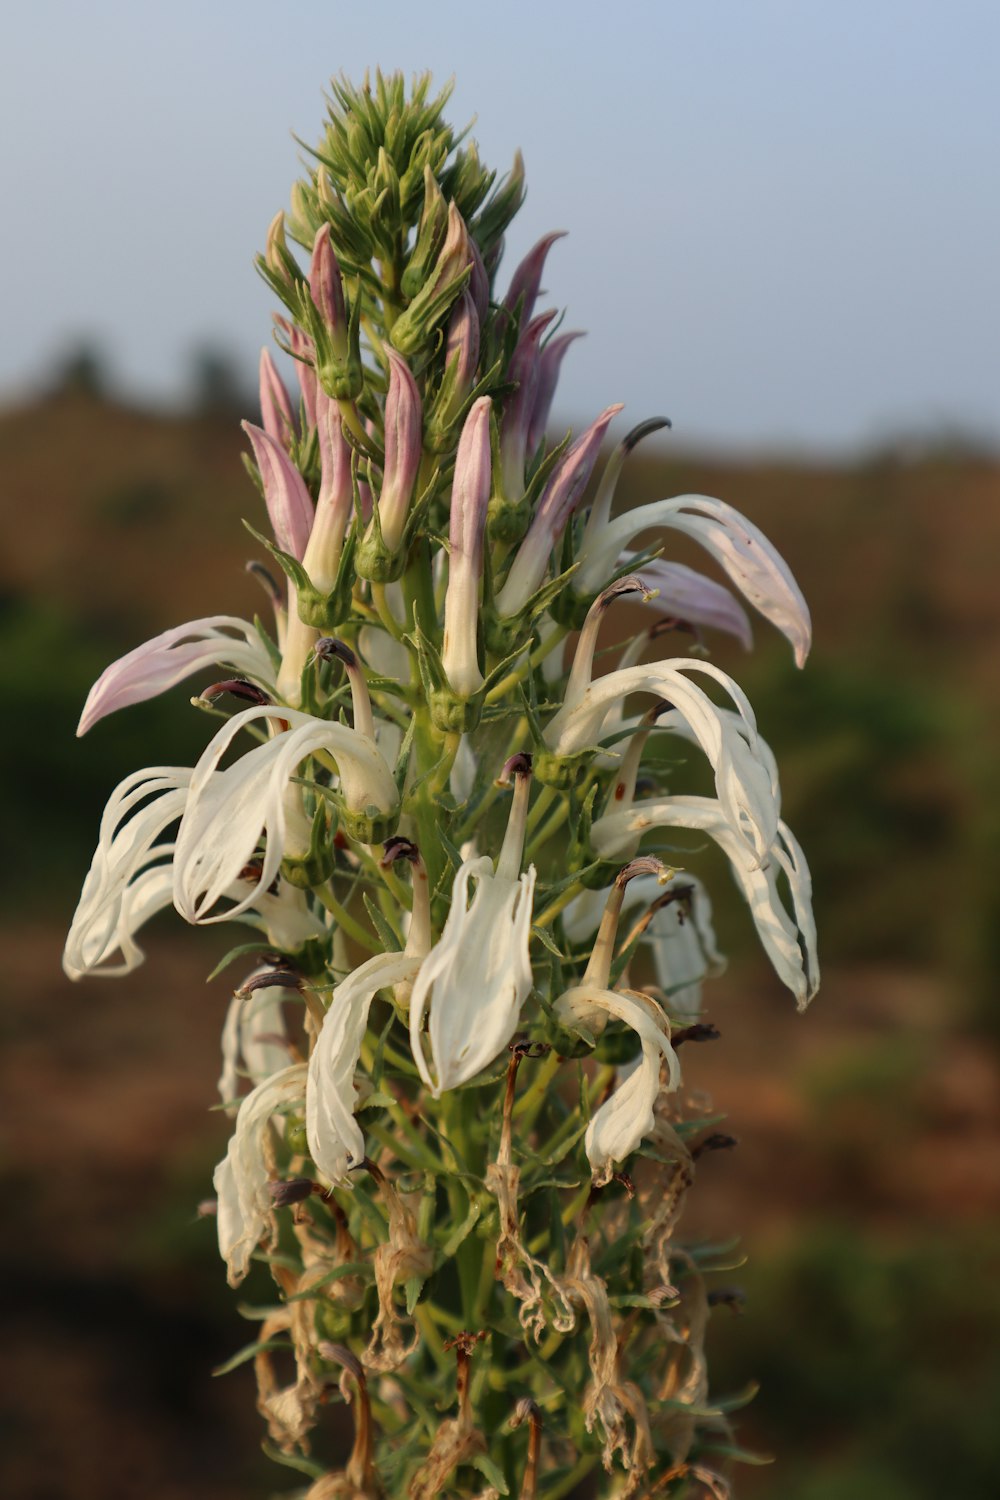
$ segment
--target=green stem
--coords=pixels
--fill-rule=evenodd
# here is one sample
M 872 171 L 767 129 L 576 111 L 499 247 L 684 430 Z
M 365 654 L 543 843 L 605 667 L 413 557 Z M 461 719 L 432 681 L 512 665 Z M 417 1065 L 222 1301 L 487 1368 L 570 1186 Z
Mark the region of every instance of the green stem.
M 346 910 L 336 898 L 329 882 L 324 885 L 314 887 L 315 893 L 323 905 L 334 917 L 344 934 L 350 937 L 369 952 L 375 954 L 381 951 L 378 941 L 354 918 Z

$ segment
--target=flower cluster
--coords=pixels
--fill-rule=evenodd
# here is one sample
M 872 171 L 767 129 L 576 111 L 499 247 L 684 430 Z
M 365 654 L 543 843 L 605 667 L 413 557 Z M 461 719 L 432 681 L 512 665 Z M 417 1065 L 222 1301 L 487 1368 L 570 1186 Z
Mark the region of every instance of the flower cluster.
M 691 1478 L 717 1487 L 727 1430 L 724 1406 L 709 1400 L 704 1346 L 711 1258 L 680 1245 L 673 1232 L 699 1156 L 719 1142 L 684 1089 L 678 1046 L 716 1034 L 701 1018 L 701 982 L 721 969 L 707 891 L 694 872 L 707 838 L 723 852 L 778 976 L 804 1007 L 819 983 L 808 866 L 781 814 L 776 765 L 741 688 L 706 658 L 701 634 L 722 630 L 749 647 L 748 603 L 786 635 L 801 666 L 811 641 L 808 611 L 787 566 L 757 527 L 721 500 L 689 494 L 614 514 L 616 481 L 632 448 L 663 422 L 635 426 L 598 465 L 621 406 L 607 406 L 576 439 L 547 437 L 560 366 L 574 339 L 539 302 L 550 234 L 498 285 L 504 233 L 524 194 L 521 161 L 499 182 L 442 119 L 445 94 L 379 76 L 374 87 L 338 84 L 311 171 L 270 227 L 259 268 L 281 303 L 275 333 L 297 376 L 291 392 L 267 350 L 260 363 L 261 425 L 244 424 L 269 530 L 255 533 L 282 582 L 256 562 L 274 611 L 271 627 L 220 614 L 169 629 L 108 667 L 87 698 L 79 730 L 193 676 L 224 673 L 193 701 L 224 719 L 195 767 L 151 766 L 113 791 L 64 953 L 69 976 L 128 972 L 143 960 L 137 934 L 153 913 L 171 905 L 191 924 L 236 922 L 253 929 L 258 961 L 234 994 L 223 1028 L 222 1103 L 236 1119 L 215 1179 L 219 1247 L 234 1286 L 260 1261 L 269 1266 L 282 1300 L 251 1350 L 273 1452 L 313 1476 L 309 1497 L 499 1493 L 558 1497 L 601 1462 L 612 1493 L 640 1494 Z M 309 1456 L 310 1434 L 337 1385 L 355 1410 L 354 1451 L 333 1469 Z M 695 540 L 731 587 L 662 555 L 673 531 Z M 694 634 L 699 654 L 658 656 L 663 641 Z

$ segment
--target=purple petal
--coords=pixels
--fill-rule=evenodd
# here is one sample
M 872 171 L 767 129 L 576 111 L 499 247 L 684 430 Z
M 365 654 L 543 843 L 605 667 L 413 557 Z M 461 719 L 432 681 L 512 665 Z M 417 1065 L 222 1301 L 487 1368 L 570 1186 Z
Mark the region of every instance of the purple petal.
M 245 421 L 242 426 L 250 439 L 261 476 L 265 501 L 275 540 L 280 548 L 301 562 L 313 522 L 313 504 L 302 476 L 280 445 L 263 430 Z
M 76 733 L 81 736 L 103 717 L 123 707 L 150 699 L 168 690 L 194 672 L 217 663 L 229 664 L 245 675 L 267 685 L 272 676 L 272 668 L 265 649 L 251 626 L 238 618 L 221 615 L 196 620 L 163 632 L 125 655 L 106 668 L 89 692 Z M 236 637 L 226 631 L 237 631 Z

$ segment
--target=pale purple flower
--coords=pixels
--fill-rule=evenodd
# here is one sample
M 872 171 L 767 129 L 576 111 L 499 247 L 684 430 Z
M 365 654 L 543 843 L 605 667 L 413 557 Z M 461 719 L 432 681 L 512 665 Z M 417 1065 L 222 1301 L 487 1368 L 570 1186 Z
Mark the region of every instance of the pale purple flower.
M 518 302 L 521 301 L 520 326 L 525 327 L 530 323 L 541 286 L 541 280 L 546 259 L 552 245 L 560 238 L 565 237 L 566 231 L 555 231 L 546 235 L 537 242 L 515 269 L 508 291 L 503 302 L 504 308 L 513 313 L 517 311 Z
M 250 991 L 236 990 L 228 1009 L 222 1032 L 222 1069 L 217 1086 L 221 1102 L 231 1114 L 237 1111 L 241 1079 L 248 1078 L 254 1087 L 289 1064 L 290 1054 L 282 1006 L 289 993 L 287 986 L 270 984 L 253 986 L 252 981 L 267 973 L 267 969 L 259 969 L 249 976 L 248 987 Z
M 273 314 L 274 321 L 286 340 L 287 348 L 294 360 L 305 414 L 306 425 L 310 428 L 316 427 L 316 400 L 318 385 L 315 369 L 315 345 L 309 336 L 295 324 L 277 314 Z
M 501 485 L 504 496 L 511 502 L 519 501 L 525 492 L 525 465 L 528 452 L 528 433 L 535 404 L 539 377 L 539 345 L 544 332 L 556 315 L 553 311 L 540 316 L 527 325 L 517 343 L 507 373 L 507 379 L 516 384 L 516 389 L 505 400 L 500 433 Z
M 273 686 L 274 674 L 273 664 L 255 628 L 237 617 L 221 615 L 199 619 L 165 631 L 131 651 L 107 667 L 90 690 L 76 732 L 81 736 L 103 717 L 126 706 L 146 701 L 172 688 L 187 677 L 211 665 L 224 664 L 265 687 Z
M 295 437 L 296 423 L 290 397 L 268 349 L 264 348 L 261 353 L 259 368 L 259 397 L 263 428 L 267 434 L 287 451 Z
M 544 489 L 532 522 L 518 549 L 506 579 L 496 598 L 497 612 L 505 618 L 519 614 L 543 581 L 555 547 L 572 512 L 581 499 L 596 462 L 606 429 L 615 416 L 624 409 L 617 404 L 606 409 L 581 435 L 556 466 Z
M 445 672 L 452 690 L 462 698 L 470 698 L 482 688 L 484 680 L 479 665 L 477 639 L 483 571 L 483 554 L 488 505 L 491 491 L 490 398 L 484 396 L 474 403 L 465 421 L 457 450 L 450 511 L 450 541 L 442 655 Z
M 261 478 L 265 502 L 275 540 L 279 548 L 301 561 L 304 555 L 313 521 L 314 507 L 304 479 L 280 444 L 259 427 L 245 421 L 241 424 L 251 442 Z
M 309 278 L 311 298 L 330 334 L 335 352 L 342 357 L 347 352 L 347 318 L 341 273 L 331 240 L 329 224 L 324 223 L 316 234 L 313 245 Z
M 400 548 L 422 456 L 422 406 L 418 388 L 406 362 L 393 348 L 385 346 L 389 362 L 389 381 L 385 407 L 385 463 L 382 486 L 378 501 L 379 524 L 383 540 L 389 552 L 395 554 Z
M 527 435 L 527 454 L 535 454 L 544 439 L 563 359 L 571 344 L 577 339 L 585 336 L 584 331 L 571 331 L 550 338 L 542 348 L 538 365 L 537 382 Z
M 655 528 L 672 528 L 692 537 L 708 550 L 748 601 L 790 640 L 799 666 L 804 664 L 811 642 L 811 624 L 808 607 L 788 567 L 771 543 L 757 527 L 725 502 L 701 495 L 686 495 L 647 504 L 627 512 L 612 521 L 608 519 L 611 496 L 607 495 L 604 503 L 594 505 L 578 557 L 581 566 L 573 582 L 574 589 L 583 596 L 603 587 L 618 565 L 623 552 L 639 534 Z
M 316 392 L 315 417 L 321 464 L 321 480 L 316 502 L 315 514 L 303 560 L 304 567 L 315 588 L 322 593 L 330 593 L 336 581 L 339 562 L 352 511 L 353 499 L 352 470 L 352 451 L 343 433 L 339 404 L 320 388 Z

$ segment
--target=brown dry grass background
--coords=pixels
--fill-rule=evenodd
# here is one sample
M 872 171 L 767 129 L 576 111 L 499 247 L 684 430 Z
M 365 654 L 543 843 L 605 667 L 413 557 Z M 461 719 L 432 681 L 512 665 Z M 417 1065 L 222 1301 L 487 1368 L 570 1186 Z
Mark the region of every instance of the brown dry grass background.
M 744 1470 L 737 1493 L 794 1500 L 913 1500 L 994 1496 L 1000 1465 L 1000 1219 L 997 878 L 1000 463 L 966 446 L 942 443 L 873 453 L 851 464 L 715 461 L 665 449 L 632 459 L 625 488 L 631 502 L 689 490 L 721 496 L 755 519 L 788 557 L 813 607 L 817 647 L 803 676 L 763 623 L 753 659 L 722 646 L 713 654 L 745 684 L 782 765 L 786 813 L 813 862 L 826 983 L 808 1016 L 800 1019 L 761 959 L 720 863 L 714 873 L 721 933 L 734 959 L 709 1001 L 723 1041 L 684 1057 L 689 1085 L 710 1092 L 742 1144 L 702 1163 L 686 1228 L 694 1235 L 741 1238 L 750 1262 L 730 1277 L 748 1292 L 745 1313 L 715 1312 L 710 1348 L 720 1389 L 760 1378 L 763 1391 L 739 1421 L 744 1442 L 779 1454 L 778 1468 Z M 199 684 L 119 715 L 76 744 L 72 730 L 88 683 L 109 658 L 166 626 L 206 613 L 253 611 L 259 598 L 241 568 L 253 545 L 239 523 L 258 503 L 242 471 L 235 419 L 149 415 L 70 389 L 0 415 L 0 498 L 6 542 L 0 572 L 4 703 L 3 1104 L 4 1239 L 5 1494 L 48 1500 L 245 1500 L 294 1487 L 295 1477 L 262 1462 L 249 1370 L 215 1381 L 209 1371 L 252 1335 L 225 1288 L 210 1224 L 195 1218 L 227 1131 L 212 1105 L 227 981 L 203 982 L 227 938 L 158 923 L 145 967 L 123 982 L 66 983 L 58 954 L 108 790 L 134 766 L 191 762 L 207 730 L 185 699 Z

